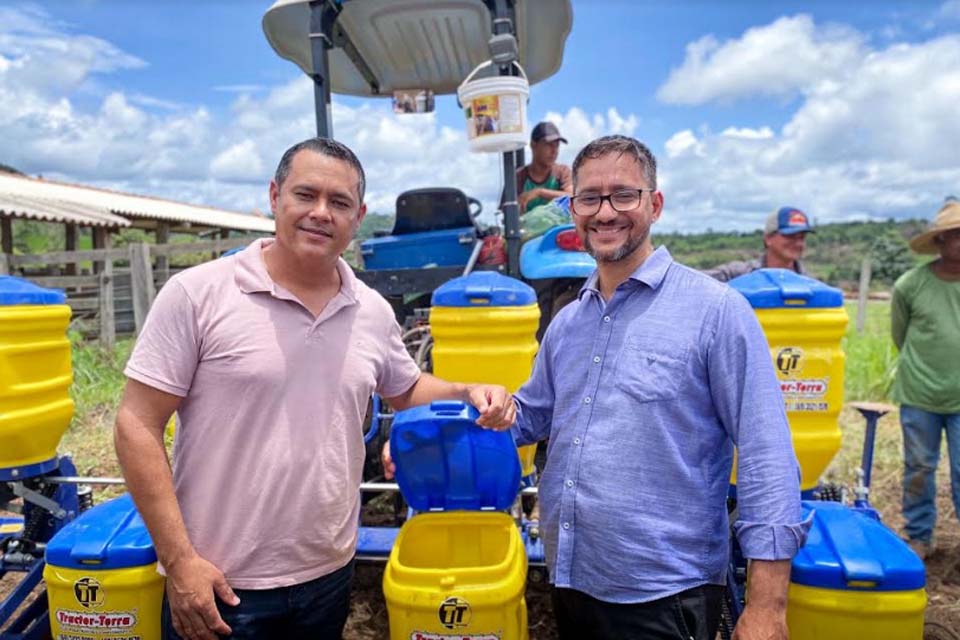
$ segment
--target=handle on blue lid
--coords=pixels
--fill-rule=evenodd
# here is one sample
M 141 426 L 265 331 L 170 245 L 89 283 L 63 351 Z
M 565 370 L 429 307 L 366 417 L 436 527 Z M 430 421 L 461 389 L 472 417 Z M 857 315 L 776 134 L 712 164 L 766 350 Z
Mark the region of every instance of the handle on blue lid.
M 439 401 L 435 401 L 430 404 L 430 410 L 440 415 L 449 415 L 453 416 L 460 415 L 467 405 L 461 401 L 451 400 L 441 400 Z
M 78 540 L 70 552 L 71 559 L 81 563 L 104 563 L 108 558 L 109 546 L 137 515 L 137 511 L 132 509 L 113 522 L 104 526 L 98 524 L 86 528 L 86 531 L 97 535 L 78 536 Z
M 783 283 L 781 287 L 782 298 L 786 304 L 804 304 L 810 300 L 813 296 L 813 291 L 810 286 L 804 283 Z
M 493 289 L 489 284 L 483 283 L 484 284 L 477 283 L 475 284 L 468 284 L 464 289 L 465 296 L 470 300 L 484 300 L 488 302 L 493 298 Z

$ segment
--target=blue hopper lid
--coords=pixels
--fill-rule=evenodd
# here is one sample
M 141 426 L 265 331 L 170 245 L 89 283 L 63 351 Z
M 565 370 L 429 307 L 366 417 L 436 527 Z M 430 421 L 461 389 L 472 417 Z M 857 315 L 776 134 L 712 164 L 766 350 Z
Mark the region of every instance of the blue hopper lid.
M 903 591 L 923 588 L 925 584 L 925 571 L 923 562 L 898 536 L 873 517 L 864 512 L 833 502 L 803 501 L 803 511 L 805 519 L 811 510 L 815 511 L 812 526 L 805 545 L 793 560 L 791 578 L 793 583 L 815 587 L 842 590 L 877 591 Z
M 487 307 L 510 306 L 523 306 L 537 303 L 537 297 L 533 288 L 520 281 L 493 271 L 478 271 L 448 281 L 435 290 L 432 297 L 432 305 L 446 307 L 466 307 L 483 306 Z
M 97 571 L 148 565 L 158 561 L 150 536 L 142 519 L 137 511 L 130 494 L 124 495 L 97 506 L 85 512 L 58 532 L 50 541 L 46 549 L 46 562 L 53 566 Z
M 412 507 L 419 511 L 442 510 L 504 510 L 511 507 L 519 491 L 521 470 L 516 446 L 510 433 L 484 429 L 475 423 L 480 413 L 472 406 L 456 401 L 441 401 L 399 412 L 395 415 L 390 436 L 391 455 L 396 465 L 397 481 L 403 496 Z
M 41 287 L 27 280 L 12 276 L 0 276 L 0 306 L 29 305 L 59 305 L 65 303 L 66 297 L 63 291 L 58 289 L 49 289 Z
M 841 290 L 827 285 L 817 280 L 786 269 L 761 269 L 730 280 L 728 284 L 745 296 L 754 309 L 776 308 L 826 308 L 841 307 L 843 303 L 843 294 Z

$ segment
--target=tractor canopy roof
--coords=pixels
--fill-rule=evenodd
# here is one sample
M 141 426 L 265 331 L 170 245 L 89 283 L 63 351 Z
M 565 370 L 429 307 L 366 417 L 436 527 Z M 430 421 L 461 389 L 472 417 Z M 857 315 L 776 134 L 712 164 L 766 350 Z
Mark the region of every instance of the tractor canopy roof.
M 330 88 L 333 93 L 361 96 L 390 96 L 395 90 L 428 89 L 439 95 L 452 93 L 474 68 L 491 58 L 490 40 L 493 35 L 492 8 L 498 0 L 326 0 L 323 36 L 328 42 Z M 511 12 L 517 41 L 518 60 L 532 85 L 549 77 L 560 68 L 565 42 L 573 24 L 570 0 L 499 0 Z M 307 75 L 313 75 L 314 63 L 310 45 L 311 27 L 311 0 L 277 0 L 264 14 L 262 26 L 269 43 L 280 56 L 295 62 Z

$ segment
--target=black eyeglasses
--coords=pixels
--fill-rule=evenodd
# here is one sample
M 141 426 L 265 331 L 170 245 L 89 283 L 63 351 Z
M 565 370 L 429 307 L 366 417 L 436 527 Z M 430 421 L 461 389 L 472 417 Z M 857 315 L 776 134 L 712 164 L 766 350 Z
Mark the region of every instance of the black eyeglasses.
M 640 206 L 643 192 L 654 192 L 656 189 L 621 189 L 606 195 L 588 193 L 571 198 L 571 205 L 574 212 L 578 215 L 586 217 L 596 215 L 599 211 L 604 200 L 608 201 L 613 209 L 618 212 L 629 212 Z

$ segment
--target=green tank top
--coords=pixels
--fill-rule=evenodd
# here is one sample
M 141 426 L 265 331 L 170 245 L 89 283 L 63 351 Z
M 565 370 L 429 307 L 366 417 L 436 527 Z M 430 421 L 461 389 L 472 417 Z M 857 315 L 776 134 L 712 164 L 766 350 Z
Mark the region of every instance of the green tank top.
M 552 170 L 545 181 L 541 183 L 537 183 L 532 180 L 527 171 L 527 176 L 522 186 L 520 193 L 524 193 L 539 188 L 545 188 L 549 190 L 561 190 L 561 186 L 559 181 Z M 529 201 L 525 209 L 522 214 L 538 206 L 545 204 L 551 200 L 538 197 Z

